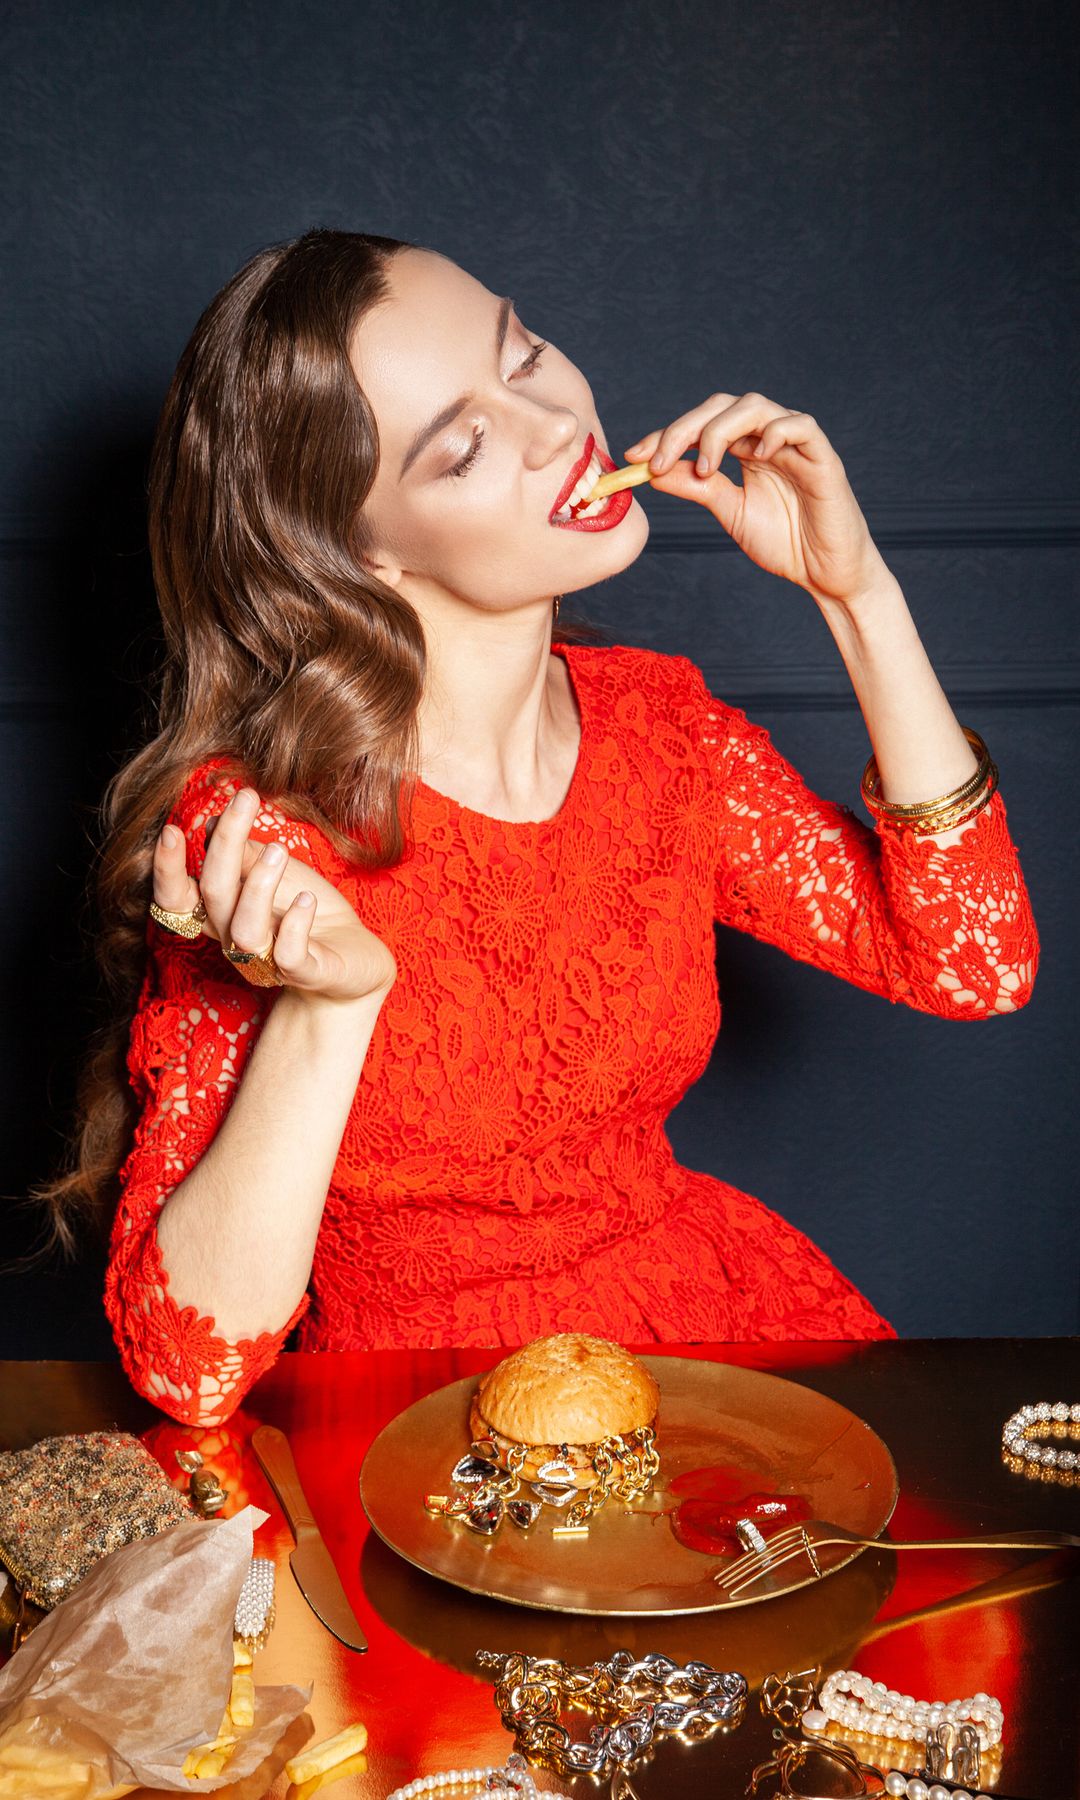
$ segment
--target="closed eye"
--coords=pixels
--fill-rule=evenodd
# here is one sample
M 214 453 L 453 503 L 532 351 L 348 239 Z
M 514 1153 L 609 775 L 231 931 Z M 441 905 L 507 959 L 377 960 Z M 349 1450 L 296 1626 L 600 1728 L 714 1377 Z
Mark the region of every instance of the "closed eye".
M 485 435 L 482 429 L 475 433 L 471 449 L 456 465 L 444 472 L 445 477 L 462 477 L 475 463 L 482 451 Z M 550 346 L 545 341 L 533 346 L 529 355 L 519 367 L 517 374 L 528 377 L 534 372 L 544 352 Z

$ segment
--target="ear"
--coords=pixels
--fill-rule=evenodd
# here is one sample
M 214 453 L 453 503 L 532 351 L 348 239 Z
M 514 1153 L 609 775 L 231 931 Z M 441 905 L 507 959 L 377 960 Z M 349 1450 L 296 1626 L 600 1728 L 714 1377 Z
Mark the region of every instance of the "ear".
M 402 568 L 391 560 L 380 560 L 376 554 L 371 556 L 361 556 L 360 560 L 364 569 L 386 585 L 396 589 L 400 586 L 403 576 Z

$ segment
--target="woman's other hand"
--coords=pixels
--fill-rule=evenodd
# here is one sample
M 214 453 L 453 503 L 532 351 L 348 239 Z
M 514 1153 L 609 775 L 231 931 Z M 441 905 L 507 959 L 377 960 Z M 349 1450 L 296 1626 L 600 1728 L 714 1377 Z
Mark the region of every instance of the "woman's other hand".
M 879 582 L 887 570 L 849 485 L 842 462 L 817 422 L 808 413 L 790 412 L 756 392 L 735 396 L 718 392 L 661 430 L 651 431 L 624 452 L 628 461 L 648 461 L 655 471 L 651 486 L 706 506 L 743 551 L 760 566 L 799 585 L 816 598 L 846 604 Z M 742 486 L 720 472 L 719 465 L 727 450 L 741 462 Z M 687 448 L 696 451 L 695 459 L 681 460 Z
M 284 985 L 307 995 L 340 1001 L 358 1000 L 390 991 L 397 968 L 388 946 L 366 929 L 339 890 L 279 844 L 258 845 L 249 839 L 261 803 L 257 792 L 245 786 L 236 793 L 213 824 L 199 882 L 189 875 L 185 834 L 175 825 L 165 825 L 156 843 L 153 862 L 153 898 L 164 909 L 190 913 L 201 899 L 207 915 L 201 931 L 221 942 L 258 954 L 273 941 L 274 960 Z

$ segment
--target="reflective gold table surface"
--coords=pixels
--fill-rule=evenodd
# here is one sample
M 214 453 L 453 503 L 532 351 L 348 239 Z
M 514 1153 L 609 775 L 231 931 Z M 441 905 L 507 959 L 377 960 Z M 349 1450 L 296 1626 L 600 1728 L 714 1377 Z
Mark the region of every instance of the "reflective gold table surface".
M 498 1361 L 499 1351 L 284 1354 L 226 1426 L 200 1434 L 163 1417 L 133 1394 L 116 1364 L 0 1362 L 0 1446 L 14 1449 L 53 1434 L 114 1427 L 137 1432 L 173 1474 L 175 1448 L 197 1446 L 231 1492 L 230 1512 L 251 1500 L 271 1516 L 256 1536 L 256 1550 L 278 1562 L 278 1622 L 256 1665 L 259 1682 L 315 1682 L 309 1716 L 319 1739 L 362 1717 L 370 1731 L 366 1770 L 323 1790 L 341 1799 L 380 1800 L 398 1785 L 438 1769 L 502 1763 L 512 1746 L 474 1659 L 476 1650 L 522 1650 L 585 1663 L 623 1647 L 638 1655 L 650 1650 L 744 1672 L 754 1691 L 740 1726 L 691 1746 L 664 1739 L 632 1779 L 640 1800 L 744 1794 L 752 1768 L 771 1753 L 770 1727 L 755 1693 L 769 1670 L 852 1667 L 918 1698 L 947 1700 L 985 1690 L 1004 1704 L 1005 1734 L 1000 1773 L 986 1790 L 1029 1800 L 1074 1800 L 1080 1792 L 1080 1655 L 1076 1622 L 1080 1552 L 869 1550 L 823 1582 L 737 1611 L 647 1618 L 593 1617 L 539 1611 L 464 1592 L 412 1567 L 370 1531 L 359 1500 L 358 1475 L 366 1450 L 381 1428 L 416 1399 Z M 901 1493 L 887 1533 L 898 1539 L 1037 1529 L 1080 1534 L 1080 1475 L 1028 1479 L 1005 1468 L 1000 1451 L 1002 1422 L 1025 1402 L 1080 1401 L 1080 1339 L 941 1339 L 865 1344 L 638 1346 L 640 1350 L 754 1368 L 814 1388 L 857 1414 L 885 1441 L 896 1463 Z M 371 1647 L 365 1655 L 344 1649 L 315 1619 L 288 1572 L 291 1535 L 249 1448 L 250 1434 L 262 1422 L 287 1432 L 308 1499 Z M 280 1758 L 255 1779 L 220 1791 L 226 1800 L 292 1797 Z M 582 1799 L 607 1794 L 607 1784 L 537 1772 L 538 1786 Z

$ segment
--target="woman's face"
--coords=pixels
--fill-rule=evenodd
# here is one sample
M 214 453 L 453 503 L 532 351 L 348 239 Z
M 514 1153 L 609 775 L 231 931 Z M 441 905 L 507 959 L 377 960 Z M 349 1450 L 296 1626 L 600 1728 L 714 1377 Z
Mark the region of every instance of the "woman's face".
M 398 251 L 389 265 L 390 297 L 365 314 L 352 344 L 352 366 L 375 414 L 380 442 L 380 466 L 364 510 L 375 536 L 374 571 L 416 605 L 421 618 L 440 616 L 456 602 L 500 614 L 539 603 L 549 610 L 553 596 L 587 587 L 618 573 L 637 557 L 648 538 L 648 520 L 637 500 L 609 530 L 562 530 L 548 519 L 591 432 L 600 448 L 609 450 L 589 385 L 582 373 L 551 344 L 537 355 L 539 340 L 499 298 L 457 265 L 433 251 Z M 590 481 L 601 471 L 594 460 Z

